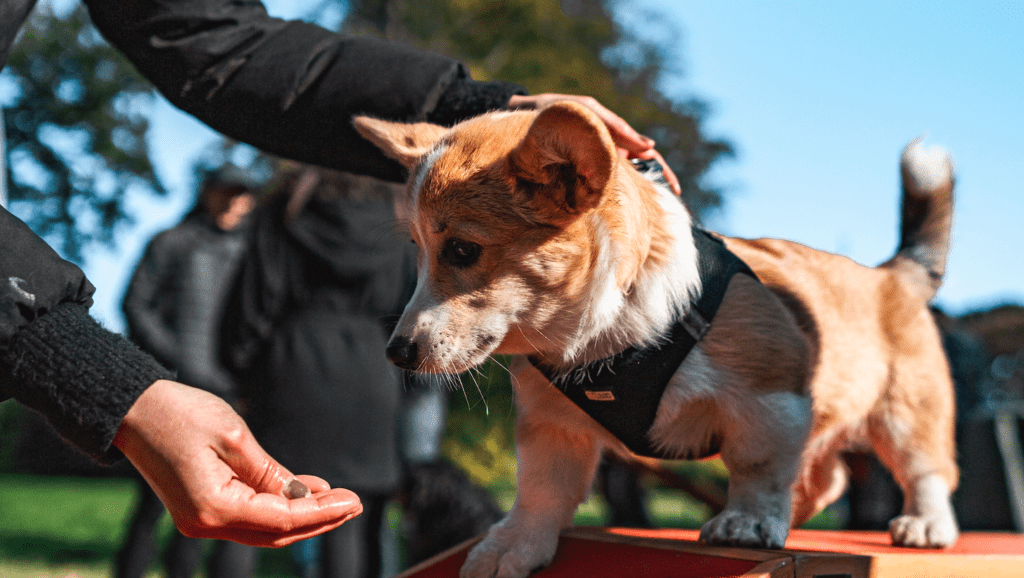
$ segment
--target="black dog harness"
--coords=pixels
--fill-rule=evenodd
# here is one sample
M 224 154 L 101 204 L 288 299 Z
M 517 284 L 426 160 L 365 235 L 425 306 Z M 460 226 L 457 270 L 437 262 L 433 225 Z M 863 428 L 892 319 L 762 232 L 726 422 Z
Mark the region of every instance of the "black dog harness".
M 721 303 L 731 278 L 739 272 L 757 279 L 755 273 L 741 260 L 726 248 L 723 242 L 702 229 L 694 227 L 692 232 L 698 255 L 698 269 L 701 282 L 701 295 L 691 300 L 688 312 L 675 322 L 658 344 L 639 349 L 632 347 L 610 358 L 589 364 L 585 367 L 556 372 L 531 356 L 530 362 L 570 399 L 635 453 L 647 457 L 695 459 L 715 454 L 720 450 L 716 439 L 699 455 L 683 456 L 663 454 L 651 444 L 647 434 L 653 424 L 660 401 L 669 381 L 693 347 L 704 337 Z

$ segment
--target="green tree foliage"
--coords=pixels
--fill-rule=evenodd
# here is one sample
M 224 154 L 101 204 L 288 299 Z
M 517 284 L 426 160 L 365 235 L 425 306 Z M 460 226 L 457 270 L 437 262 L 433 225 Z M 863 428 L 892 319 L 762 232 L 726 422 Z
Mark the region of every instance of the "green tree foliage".
M 77 261 L 86 245 L 97 242 L 112 246 L 117 225 L 131 222 L 126 210 L 126 194 L 138 190 L 163 194 L 148 156 L 144 136 L 148 125 L 146 116 L 152 97 L 152 88 L 125 59 L 102 39 L 82 7 L 62 17 L 55 14 L 48 4 L 41 4 L 27 23 L 3 73 L 4 116 L 9 164 L 8 191 L 12 209 L 37 232 Z
M 455 57 L 467 63 L 475 79 L 499 79 L 523 84 L 531 93 L 556 92 L 591 95 L 627 120 L 631 125 L 657 141 L 658 148 L 681 181 L 685 201 L 699 217 L 722 205 L 721 193 L 701 178 L 715 161 L 733 153 L 728 142 L 707 138 L 700 128 L 707 106 L 698 100 L 681 102 L 668 98 L 658 87 L 667 71 L 671 47 L 640 37 L 615 21 L 615 10 L 628 9 L 630 4 L 610 0 L 440 0 L 350 0 L 345 29 L 354 32 L 377 35 Z

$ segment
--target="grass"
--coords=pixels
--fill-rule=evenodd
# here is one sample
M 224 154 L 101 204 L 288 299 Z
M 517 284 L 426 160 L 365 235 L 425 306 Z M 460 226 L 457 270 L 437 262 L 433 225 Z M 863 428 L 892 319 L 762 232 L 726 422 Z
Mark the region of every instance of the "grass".
M 136 482 L 125 479 L 36 476 L 9 473 L 0 475 L 0 578 L 42 578 L 74 576 L 78 578 L 108 577 L 112 575 L 114 558 L 122 542 L 137 494 Z M 262 550 L 257 576 L 261 578 L 275 578 L 291 576 L 289 555 L 286 549 L 278 550 Z M 157 529 L 157 542 L 164 545 L 171 535 L 172 524 L 166 513 Z M 161 576 L 159 563 L 155 563 L 147 576 Z
M 110 561 L 123 536 L 124 525 L 135 497 L 135 487 L 130 480 L 75 478 L 57 478 L 12 474 L 2 474 L 0 480 L 0 573 L 3 577 L 39 576 L 64 576 L 73 571 L 82 577 L 110 575 Z

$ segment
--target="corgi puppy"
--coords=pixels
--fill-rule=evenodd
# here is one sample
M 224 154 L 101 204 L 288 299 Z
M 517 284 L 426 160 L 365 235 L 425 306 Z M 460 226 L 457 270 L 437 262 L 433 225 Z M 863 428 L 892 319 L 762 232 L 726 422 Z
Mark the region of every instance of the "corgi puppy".
M 417 286 L 390 340 L 386 355 L 398 366 L 423 373 L 460 373 L 478 366 L 493 354 L 513 354 L 518 494 L 513 507 L 470 552 L 462 577 L 523 577 L 552 560 L 560 531 L 571 524 L 576 507 L 586 498 L 603 451 L 687 458 L 719 453 L 730 474 L 726 508 L 701 528 L 701 540 L 712 544 L 764 548 L 783 548 L 789 528 L 797 526 L 843 494 L 847 476 L 839 452 L 854 446 L 872 447 L 902 487 L 905 507 L 889 528 L 894 544 L 916 547 L 948 547 L 959 535 L 949 499 L 958 479 L 953 437 L 954 391 L 940 336 L 927 305 L 941 283 L 948 250 L 952 210 L 953 168 L 947 153 L 910 144 L 902 156 L 903 205 L 901 246 L 889 261 L 873 268 L 792 242 L 721 237 L 696 228 L 686 208 L 655 175 L 644 174 L 618 155 L 604 123 L 585 106 L 563 101 L 539 111 L 492 112 L 449 128 L 357 117 L 356 130 L 410 170 L 410 181 L 398 210 L 419 249 Z

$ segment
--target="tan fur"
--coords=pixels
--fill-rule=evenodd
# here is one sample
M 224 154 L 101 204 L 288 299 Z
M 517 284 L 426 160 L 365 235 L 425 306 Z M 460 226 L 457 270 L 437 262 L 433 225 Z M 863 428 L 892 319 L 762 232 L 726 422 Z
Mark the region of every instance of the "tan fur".
M 752 267 L 764 284 L 791 304 L 813 349 L 810 382 L 814 418 L 804 479 L 813 477 L 815 459 L 831 460 L 831 456 L 813 455 L 813 451 L 829 443 L 830 436 L 841 436 L 845 446 L 863 444 L 873 447 L 904 488 L 927 471 L 937 473 L 953 491 L 959 479 L 954 457 L 952 385 L 947 361 L 936 326 L 917 287 L 890 268 L 867 268 L 841 256 L 817 251 L 795 243 L 778 240 L 747 240 L 726 238 L 727 246 Z M 826 504 L 802 504 L 794 524 L 800 524 Z M 921 455 L 929 457 L 928 465 L 919 464 Z M 823 473 L 831 481 L 832 470 Z
M 761 283 L 741 274 L 733 278 L 709 332 L 680 366 L 662 399 L 648 437 L 667 454 L 686 455 L 717 444 L 731 475 L 727 508 L 704 526 L 701 539 L 717 543 L 781 548 L 790 524 L 799 524 L 842 494 L 847 475 L 837 454 L 848 447 L 872 446 L 900 482 L 906 496 L 904 514 L 891 525 L 894 543 L 942 547 L 957 538 L 949 497 L 957 478 L 952 435 L 952 384 L 937 329 L 926 307 L 945 264 L 952 183 L 949 166 L 947 182 L 912 182 L 906 187 L 904 242 L 895 258 L 875 269 L 788 241 L 724 238 L 726 245 L 755 271 Z M 690 290 L 699 290 L 688 214 L 666 190 L 658 189 L 617 155 L 603 123 L 582 105 L 559 103 L 540 112 L 492 113 L 447 129 L 357 119 L 355 128 L 412 171 L 406 209 L 420 253 L 420 283 L 393 336 L 388 356 L 401 366 L 428 372 L 461 372 L 476 366 L 493 353 L 529 354 L 556 367 L 573 367 L 608 357 L 631 345 L 652 344 L 671 322 L 673 308 L 687 306 Z M 624 446 L 562 395 L 541 373 L 520 358 L 515 364 L 519 496 L 511 512 L 470 555 L 462 576 L 524 576 L 553 555 L 557 536 L 587 492 L 602 450 L 628 453 Z M 456 263 L 445 253 L 452 242 L 477 248 L 478 257 Z M 936 160 L 907 149 L 903 175 L 920 176 L 922 160 Z

